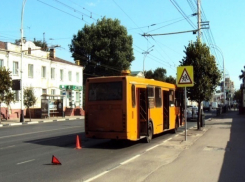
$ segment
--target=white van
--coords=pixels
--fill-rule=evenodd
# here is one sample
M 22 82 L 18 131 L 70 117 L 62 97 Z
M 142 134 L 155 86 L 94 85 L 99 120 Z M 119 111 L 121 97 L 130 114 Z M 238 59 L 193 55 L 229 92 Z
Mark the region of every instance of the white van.
M 218 103 L 216 102 L 212 102 L 212 109 L 217 109 L 218 107 Z

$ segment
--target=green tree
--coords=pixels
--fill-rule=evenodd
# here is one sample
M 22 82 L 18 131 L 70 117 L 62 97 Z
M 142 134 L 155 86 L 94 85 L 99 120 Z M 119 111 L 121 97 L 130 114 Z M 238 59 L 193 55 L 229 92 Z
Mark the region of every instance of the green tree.
M 30 118 L 30 122 L 31 120 L 31 116 L 30 107 L 34 106 L 37 100 L 36 96 L 35 98 L 34 89 L 32 87 L 28 87 L 24 89 L 24 106 L 28 109 Z
M 0 120 L 1 118 L 1 104 L 6 101 L 5 100 L 6 97 L 9 93 L 11 89 L 12 83 L 11 73 L 8 68 L 7 70 L 5 67 L 1 67 L 0 70 Z
M 171 76 L 166 77 L 166 78 L 165 82 L 172 83 L 172 84 L 176 84 L 176 79 L 170 75 Z
M 242 95 L 241 94 L 241 90 L 240 89 L 236 91 L 235 92 L 233 98 L 233 100 L 237 100 L 235 101 L 240 104 L 241 103 L 241 99 Z
M 84 83 L 87 78 L 96 75 L 105 76 L 116 75 L 120 75 L 122 70 L 126 70 L 130 68 L 132 60 L 134 60 L 132 44 L 133 42 L 132 36 L 127 35 L 127 31 L 125 27 L 121 25 L 119 19 L 112 20 L 105 17 L 95 23 L 97 24 L 86 25 L 80 30 L 78 31 L 77 35 L 73 35 L 73 38 L 70 45 L 70 50 L 75 61 L 76 60 L 80 60 L 80 65 L 85 66 L 84 73 Z
M 166 79 L 166 69 L 162 68 L 158 68 L 153 71 L 151 70 L 145 72 L 145 78 L 153 79 L 156 80 L 161 81 L 165 81 Z
M 7 115 L 6 119 L 8 119 L 8 116 L 10 112 L 11 107 L 10 109 L 10 104 L 11 102 L 15 103 L 14 97 L 14 93 L 10 91 L 7 93 L 6 93 L 5 97 L 4 102 L 7 106 Z
M 176 79 L 170 75 L 171 76 L 166 76 L 167 71 L 165 70 L 167 69 L 162 68 L 158 68 L 153 71 L 151 70 L 148 71 L 145 71 L 145 78 L 152 79 L 160 81 L 163 81 L 169 83 L 176 84 Z
M 198 103 L 198 111 L 199 115 L 197 121 L 197 128 L 200 129 L 200 114 L 201 114 L 200 110 L 201 102 L 205 100 L 210 100 L 212 94 L 215 90 L 216 86 L 218 86 L 221 77 L 221 73 L 218 69 L 217 65 L 215 61 L 215 57 L 212 55 L 210 53 L 209 47 L 206 46 L 206 44 L 202 44 L 199 39 L 197 41 L 193 43 L 189 43 L 187 47 L 185 46 L 184 54 L 185 53 L 186 54 L 180 62 L 180 66 L 193 66 L 194 76 L 194 86 L 192 87 L 188 87 L 187 90 L 187 96 L 190 100 L 195 101 Z

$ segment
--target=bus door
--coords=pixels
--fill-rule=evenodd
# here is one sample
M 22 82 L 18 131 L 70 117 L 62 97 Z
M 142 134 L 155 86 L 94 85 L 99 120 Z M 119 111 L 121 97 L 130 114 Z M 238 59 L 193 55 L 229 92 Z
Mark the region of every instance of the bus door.
M 137 91 L 137 102 L 138 120 L 138 126 L 139 136 L 147 136 L 148 132 L 148 102 L 147 89 L 145 88 L 138 88 Z
M 164 129 L 163 127 L 164 131 L 165 129 L 169 129 L 169 91 L 165 91 L 164 89 L 163 94 L 163 116 L 164 114 L 163 120 L 164 124 L 163 125 Z

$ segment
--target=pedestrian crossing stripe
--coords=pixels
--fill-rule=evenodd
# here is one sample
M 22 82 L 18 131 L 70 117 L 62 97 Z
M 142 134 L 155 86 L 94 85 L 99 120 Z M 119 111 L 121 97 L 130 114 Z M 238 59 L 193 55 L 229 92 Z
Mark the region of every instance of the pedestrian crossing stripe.
M 180 78 L 178 84 L 192 84 L 193 83 L 185 67 Z

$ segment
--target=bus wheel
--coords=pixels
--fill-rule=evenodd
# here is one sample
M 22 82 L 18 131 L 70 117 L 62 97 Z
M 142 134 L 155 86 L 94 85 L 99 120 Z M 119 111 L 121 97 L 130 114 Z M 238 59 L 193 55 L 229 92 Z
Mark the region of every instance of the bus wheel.
M 146 138 L 146 142 L 149 143 L 151 142 L 153 135 L 153 129 L 152 122 L 149 122 L 148 131 L 148 136 Z

